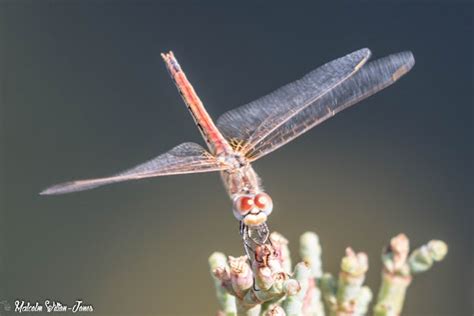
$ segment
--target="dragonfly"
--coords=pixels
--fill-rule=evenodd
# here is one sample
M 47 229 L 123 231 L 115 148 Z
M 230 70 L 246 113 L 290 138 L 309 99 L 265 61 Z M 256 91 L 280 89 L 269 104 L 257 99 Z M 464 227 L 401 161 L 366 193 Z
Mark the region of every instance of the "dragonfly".
M 196 143 L 186 142 L 179 145 L 149 161 L 117 174 L 101 178 L 72 181 L 59 184 L 50 187 L 40 193 L 44 195 L 61 194 L 86 190 L 113 183 L 162 176 L 209 172 L 220 172 L 221 178 L 231 200 L 233 214 L 240 224 L 240 233 L 246 246 L 251 242 L 258 245 L 267 242 L 269 234 L 267 220 L 273 209 L 273 201 L 269 194 L 264 191 L 261 180 L 253 168 L 252 163 L 284 145 L 343 110 L 392 84 L 409 71 L 414 65 L 414 58 L 412 53 L 408 51 L 396 53 L 370 62 L 371 50 L 364 48 L 351 53 L 322 65 L 295 82 L 290 83 L 256 100 L 227 112 L 220 116 L 215 123 L 209 115 L 174 55 L 172 51 L 161 54 L 168 71 L 207 145 L 208 151 Z

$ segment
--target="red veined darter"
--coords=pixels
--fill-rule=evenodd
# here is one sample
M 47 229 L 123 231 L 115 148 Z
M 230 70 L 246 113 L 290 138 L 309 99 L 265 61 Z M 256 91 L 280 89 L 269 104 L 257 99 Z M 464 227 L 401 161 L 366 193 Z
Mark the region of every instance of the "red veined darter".
M 168 70 L 208 147 L 208 151 L 198 144 L 189 142 L 183 143 L 147 162 L 109 177 L 67 182 L 52 186 L 41 192 L 41 194 L 60 194 L 90 189 L 117 182 L 169 175 L 219 171 L 225 187 L 233 203 L 233 214 L 240 223 L 241 231 L 244 241 L 250 239 L 258 244 L 266 242 L 268 235 L 267 219 L 273 208 L 272 198 L 263 190 L 260 179 L 252 167 L 251 163 L 279 148 L 344 109 L 392 84 L 409 71 L 414 66 L 414 58 L 411 52 L 401 52 L 368 62 L 372 52 L 368 49 L 362 49 L 327 63 L 314 70 L 295 82 L 288 84 L 261 98 L 225 113 L 214 122 L 210 117 L 172 52 L 162 54 Z M 259 237 L 252 236 L 252 231 L 257 232 Z

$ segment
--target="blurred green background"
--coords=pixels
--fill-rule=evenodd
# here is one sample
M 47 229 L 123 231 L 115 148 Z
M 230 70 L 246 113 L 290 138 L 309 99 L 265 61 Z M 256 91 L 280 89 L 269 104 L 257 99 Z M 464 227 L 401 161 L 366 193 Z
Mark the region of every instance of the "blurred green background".
M 346 2 L 336 6 L 286 2 L 228 3 L 121 1 L 4 1 L 0 3 L 1 183 L 0 294 L 11 302 L 19 297 L 34 302 L 50 298 L 71 305 L 78 297 L 95 307 L 95 315 L 213 315 L 218 308 L 208 271 L 207 256 L 217 249 L 236 256 L 242 253 L 237 224 L 217 173 L 158 178 L 122 184 L 70 195 L 47 197 L 36 194 L 46 186 L 71 179 L 104 176 L 140 163 L 186 140 L 203 143 L 158 54 L 173 49 L 213 118 L 298 78 L 323 63 L 365 46 L 371 48 L 375 58 L 403 50 L 412 50 L 417 60 L 414 69 L 397 84 L 343 113 L 254 164 L 276 206 L 268 224 L 289 238 L 295 256 L 299 234 L 311 229 L 319 233 L 324 251 L 324 269 L 336 273 L 346 246 L 369 253 L 370 265 L 367 282 L 375 290 L 380 283 L 380 252 L 391 236 L 405 231 L 414 247 L 434 238 L 445 240 L 451 249 L 446 259 L 427 273 L 416 277 L 408 293 L 404 315 L 470 315 L 473 311 L 473 221 L 472 178 L 473 140 L 472 89 L 473 85 L 472 2 Z

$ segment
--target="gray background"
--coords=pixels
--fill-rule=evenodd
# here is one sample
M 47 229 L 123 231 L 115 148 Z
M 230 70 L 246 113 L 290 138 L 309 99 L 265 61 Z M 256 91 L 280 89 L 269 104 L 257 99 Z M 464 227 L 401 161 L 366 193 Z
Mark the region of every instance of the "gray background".
M 230 211 L 230 205 L 217 174 L 203 174 L 145 180 L 65 196 L 45 197 L 36 195 L 43 187 L 66 180 L 107 175 L 140 163 L 184 141 L 203 142 L 163 66 L 159 53 L 173 49 L 213 118 L 297 78 L 321 64 L 362 47 L 370 47 L 376 57 L 403 50 L 413 50 L 416 60 L 415 68 L 397 84 L 341 114 L 255 164 L 276 206 L 268 224 L 288 237 L 296 255 L 298 235 L 309 229 L 319 233 L 324 250 L 324 269 L 335 274 L 346 246 L 368 252 L 371 266 L 366 283 L 376 289 L 380 281 L 380 250 L 392 235 L 405 231 L 414 247 L 434 238 L 445 239 L 451 248 L 447 259 L 425 274 L 416 277 L 408 293 L 404 315 L 472 315 L 473 282 L 472 199 L 473 118 L 472 113 L 472 2 L 348 2 L 332 6 L 267 2 L 222 4 L 158 2 L 67 1 L 0 2 L 1 38 L 1 212 L 1 292 L 12 302 L 16 297 L 31 300 L 58 299 L 70 305 L 77 297 L 94 306 L 97 315 L 212 315 L 217 307 L 207 265 L 207 256 L 217 249 L 236 256 L 242 252 L 236 223 Z

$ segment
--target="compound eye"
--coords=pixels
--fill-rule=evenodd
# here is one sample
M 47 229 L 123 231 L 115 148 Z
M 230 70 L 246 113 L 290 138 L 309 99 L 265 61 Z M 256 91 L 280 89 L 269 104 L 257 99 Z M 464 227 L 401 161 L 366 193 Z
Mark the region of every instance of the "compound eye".
M 267 216 L 270 213 L 273 207 L 273 203 L 271 198 L 268 194 L 261 192 L 254 197 L 254 202 L 255 204 L 258 208 L 266 213 L 268 213 Z
M 243 215 L 249 212 L 254 206 L 254 201 L 252 197 L 250 196 L 241 196 L 235 200 L 234 205 L 234 209 Z

